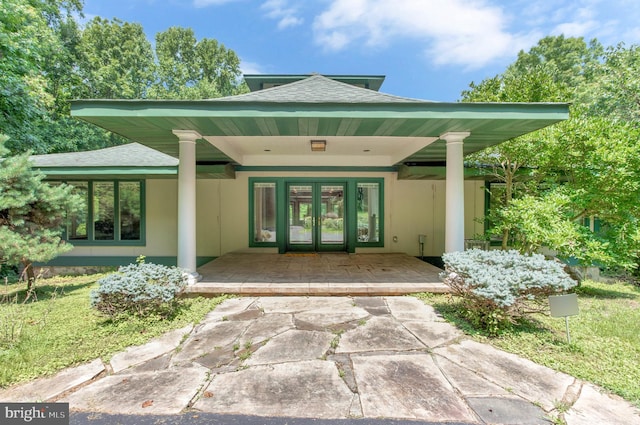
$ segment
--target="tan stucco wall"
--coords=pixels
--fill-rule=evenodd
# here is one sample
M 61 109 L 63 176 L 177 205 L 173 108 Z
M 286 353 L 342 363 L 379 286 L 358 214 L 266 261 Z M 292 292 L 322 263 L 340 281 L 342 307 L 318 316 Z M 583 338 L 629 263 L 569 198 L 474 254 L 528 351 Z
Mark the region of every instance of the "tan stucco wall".
M 404 252 L 416 256 L 421 254 L 418 235 L 422 234 L 426 235 L 423 255 L 428 256 L 439 256 L 443 253 L 445 244 L 445 181 L 415 180 L 397 180 L 394 175 L 387 183 L 388 189 L 385 200 L 388 206 L 386 217 L 386 233 L 385 250 L 392 252 Z M 482 217 L 484 213 L 484 199 L 483 182 L 466 181 L 465 186 L 465 238 L 472 238 L 474 234 L 482 232 L 482 225 L 474 221 L 475 217 Z M 393 241 L 396 236 L 397 242 Z
M 351 173 L 348 177 L 367 177 L 384 178 L 385 214 L 385 246 L 381 248 L 358 248 L 357 252 L 405 252 L 411 255 L 420 255 L 418 234 L 427 235 L 424 250 L 424 256 L 440 256 L 444 249 L 445 197 L 445 182 L 424 180 L 398 180 L 395 173 L 363 173 Z M 249 205 L 249 177 L 315 177 L 319 180 L 329 177 L 344 177 L 342 173 L 300 173 L 238 172 L 234 180 L 212 180 L 198 179 L 197 184 L 197 256 L 218 256 L 228 252 L 243 250 L 258 250 L 248 247 Z M 76 247 L 65 255 L 82 256 L 176 256 L 177 238 L 177 181 L 170 179 L 146 180 L 146 247 Z M 471 238 L 474 234 L 482 232 L 482 224 L 473 220 L 484 215 L 484 199 L 483 182 L 467 181 L 465 185 L 465 238 Z M 265 251 L 277 252 L 276 248 L 269 248 Z

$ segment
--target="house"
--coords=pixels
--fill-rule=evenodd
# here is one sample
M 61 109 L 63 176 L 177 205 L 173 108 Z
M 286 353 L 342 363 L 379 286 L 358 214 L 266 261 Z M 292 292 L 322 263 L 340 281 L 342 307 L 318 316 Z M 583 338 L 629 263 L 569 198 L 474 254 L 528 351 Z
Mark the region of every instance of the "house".
M 485 198 L 483 178 L 470 175 L 463 165 L 463 156 L 568 118 L 568 104 L 553 103 L 443 103 L 400 97 L 378 92 L 385 78 L 377 75 L 312 75 L 245 75 L 251 93 L 208 100 L 74 100 L 71 115 L 130 139 L 132 144 L 88 152 L 34 156 L 35 166 L 44 171 L 50 180 L 72 183 L 86 199 L 86 210 L 74 218 L 65 236 L 76 248 L 51 263 L 61 265 L 112 265 L 130 261 L 139 255 L 186 268 L 196 276 L 197 266 L 232 251 L 285 253 L 290 251 L 401 252 L 416 256 L 438 257 L 444 252 L 463 250 L 465 239 L 484 231 L 475 218 L 484 216 Z

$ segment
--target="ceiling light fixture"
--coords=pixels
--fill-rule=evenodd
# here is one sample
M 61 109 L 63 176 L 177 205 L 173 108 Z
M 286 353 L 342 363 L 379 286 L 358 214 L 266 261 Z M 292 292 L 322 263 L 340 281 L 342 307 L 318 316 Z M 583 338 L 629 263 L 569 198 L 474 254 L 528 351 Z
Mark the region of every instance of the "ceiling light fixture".
M 326 151 L 326 140 L 312 140 L 310 141 L 311 145 L 311 151 L 314 152 L 322 152 Z

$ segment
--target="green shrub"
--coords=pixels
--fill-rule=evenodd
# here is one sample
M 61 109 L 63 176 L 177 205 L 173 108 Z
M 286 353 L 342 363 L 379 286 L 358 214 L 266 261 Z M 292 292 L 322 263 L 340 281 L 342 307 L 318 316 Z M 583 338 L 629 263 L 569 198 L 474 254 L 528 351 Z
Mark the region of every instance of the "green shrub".
M 187 286 L 187 275 L 182 269 L 149 263 L 142 260 L 136 264 L 120 267 L 118 271 L 98 280 L 99 288 L 91 292 L 91 305 L 103 314 L 113 317 L 126 313 L 141 315 L 158 314 L 162 316 L 170 316 L 174 311 L 178 304 L 176 297 Z
M 453 294 L 462 297 L 466 311 L 466 318 L 475 326 L 485 330 L 491 335 L 495 335 L 507 328 L 519 318 L 527 314 L 546 310 L 548 295 L 565 292 L 575 286 L 576 282 L 564 271 L 564 265 L 558 262 L 547 260 L 540 254 L 523 255 L 516 251 L 506 251 L 498 250 L 486 251 L 473 249 L 467 251 L 442 254 L 446 269 L 441 275 L 442 280 L 452 289 Z

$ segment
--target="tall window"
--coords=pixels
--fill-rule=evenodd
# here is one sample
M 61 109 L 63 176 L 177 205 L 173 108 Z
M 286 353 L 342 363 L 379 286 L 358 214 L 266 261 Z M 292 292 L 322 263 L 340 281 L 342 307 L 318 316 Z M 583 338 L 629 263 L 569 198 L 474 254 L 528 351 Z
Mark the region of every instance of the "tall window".
M 276 186 L 275 182 L 255 182 L 253 186 L 253 226 L 254 242 L 276 242 Z
M 140 226 L 141 224 L 141 197 L 140 182 L 119 182 L 119 199 L 120 221 L 120 240 L 139 240 L 141 236 Z
M 357 182 L 357 218 L 358 242 L 380 242 L 380 183 L 376 182 Z
M 73 186 L 74 193 L 80 196 L 83 200 L 81 209 L 76 214 L 69 216 L 67 235 L 68 240 L 72 241 L 81 240 L 88 240 L 88 232 L 87 223 L 89 207 L 89 183 L 85 181 L 86 182 L 70 182 L 69 184 Z
M 115 194 L 114 182 L 94 182 L 93 187 L 93 220 L 94 236 L 95 240 L 114 240 L 115 236 Z
M 74 187 L 74 192 L 81 197 L 83 201 L 82 208 L 76 213 L 68 217 L 68 226 L 66 230 L 66 239 L 77 245 L 144 245 L 144 185 L 143 181 L 111 181 L 71 181 L 66 183 Z

